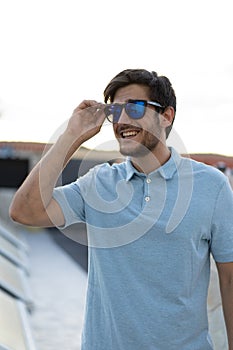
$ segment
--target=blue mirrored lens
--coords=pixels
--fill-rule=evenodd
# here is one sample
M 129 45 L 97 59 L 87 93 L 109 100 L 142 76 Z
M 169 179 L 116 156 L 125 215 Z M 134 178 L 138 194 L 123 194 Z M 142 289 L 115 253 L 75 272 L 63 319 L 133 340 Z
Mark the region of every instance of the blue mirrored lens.
M 115 104 L 107 105 L 105 108 L 105 114 L 108 120 L 113 123 L 117 123 L 119 121 L 122 111 L 123 107 L 125 110 L 128 116 L 133 119 L 139 119 L 143 117 L 145 113 L 146 102 L 144 101 L 136 100 L 131 102 L 132 101 L 125 103 L 127 104 Z
M 123 107 L 124 106 L 117 105 L 113 105 L 112 113 L 113 117 L 113 123 L 119 122 L 117 121 L 119 120 Z
M 120 105 L 112 104 L 105 108 L 105 112 L 106 116 L 110 121 L 114 123 L 118 122 L 119 119 L 124 105 Z
M 126 104 L 125 108 L 127 115 L 133 119 L 139 119 L 143 117 L 145 113 L 145 103 L 142 101 L 136 101 L 132 103 L 131 102 Z

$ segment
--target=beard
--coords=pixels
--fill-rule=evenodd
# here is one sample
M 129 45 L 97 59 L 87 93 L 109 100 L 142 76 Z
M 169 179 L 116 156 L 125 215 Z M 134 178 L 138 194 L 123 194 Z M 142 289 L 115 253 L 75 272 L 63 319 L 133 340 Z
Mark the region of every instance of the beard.
M 138 142 L 133 140 L 127 139 L 118 139 L 119 144 L 120 148 L 120 153 L 125 156 L 138 157 L 142 157 L 147 155 L 155 150 L 160 140 L 159 134 L 158 137 L 157 137 L 148 132 L 145 133 L 145 134 L 142 142 Z

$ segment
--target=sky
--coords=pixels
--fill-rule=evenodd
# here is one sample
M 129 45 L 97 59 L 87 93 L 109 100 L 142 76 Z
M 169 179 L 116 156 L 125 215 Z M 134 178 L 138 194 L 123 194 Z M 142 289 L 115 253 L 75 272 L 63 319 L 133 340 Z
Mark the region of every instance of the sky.
M 177 96 L 177 110 L 173 133 L 167 142 L 182 152 L 195 153 L 214 153 L 233 155 L 233 143 L 232 139 L 233 127 L 233 49 L 232 40 L 233 26 L 231 1 L 188 0 L 123 0 L 114 1 L 106 0 L 0 0 L 0 141 L 22 141 L 53 142 L 62 130 L 75 107 L 84 99 L 92 99 L 103 102 L 103 89 L 111 79 L 124 68 L 143 68 L 156 71 L 160 75 L 165 75 L 171 80 Z M 112 149 L 117 147 L 110 124 L 105 123 L 100 134 L 85 144 L 89 148 Z

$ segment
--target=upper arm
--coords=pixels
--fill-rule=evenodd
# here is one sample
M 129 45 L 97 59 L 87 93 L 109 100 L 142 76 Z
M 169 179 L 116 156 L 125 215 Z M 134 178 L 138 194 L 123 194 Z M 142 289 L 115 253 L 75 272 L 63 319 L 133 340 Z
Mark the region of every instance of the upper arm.
M 225 180 L 221 187 L 217 197 L 216 197 L 211 223 L 211 245 L 210 247 L 215 261 L 223 263 L 233 262 L 233 193 L 229 185 L 228 181 Z M 224 271 L 227 266 L 223 266 Z
M 44 218 L 46 227 L 47 226 L 64 226 L 65 222 L 65 220 L 63 212 L 60 206 L 56 200 L 52 198 L 50 202 L 45 211 Z
M 226 283 L 233 283 L 233 262 L 229 262 L 223 263 L 216 262 L 216 264 L 218 272 L 220 284 L 222 285 Z

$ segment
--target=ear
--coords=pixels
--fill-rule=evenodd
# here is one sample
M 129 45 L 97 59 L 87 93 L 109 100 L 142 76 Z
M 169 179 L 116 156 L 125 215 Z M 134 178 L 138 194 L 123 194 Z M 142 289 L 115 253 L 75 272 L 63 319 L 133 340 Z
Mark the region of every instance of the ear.
M 170 106 L 169 105 L 161 115 L 161 127 L 162 125 L 165 129 L 166 128 L 172 124 L 175 114 L 174 108 Z

